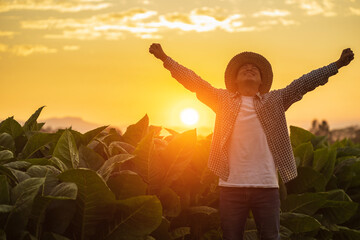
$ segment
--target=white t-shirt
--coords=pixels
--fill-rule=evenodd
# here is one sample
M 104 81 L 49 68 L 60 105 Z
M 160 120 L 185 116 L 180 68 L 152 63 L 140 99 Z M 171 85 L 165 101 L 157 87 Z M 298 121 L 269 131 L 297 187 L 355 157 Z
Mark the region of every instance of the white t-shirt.
M 277 173 L 272 155 L 269 148 L 265 134 L 255 111 L 253 101 L 253 97 L 249 96 L 242 96 L 242 101 L 239 113 L 235 122 L 232 134 L 229 140 L 229 150 L 228 148 L 230 174 L 227 182 L 219 178 L 219 186 L 238 187 L 247 187 L 278 188 L 278 180 Z

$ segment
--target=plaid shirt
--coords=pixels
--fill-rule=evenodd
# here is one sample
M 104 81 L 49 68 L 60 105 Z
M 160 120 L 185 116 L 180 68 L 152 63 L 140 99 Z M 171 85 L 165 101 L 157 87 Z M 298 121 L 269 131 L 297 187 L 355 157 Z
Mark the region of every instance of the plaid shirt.
M 254 105 L 257 115 L 264 130 L 271 153 L 275 162 L 275 165 L 283 182 L 287 182 L 297 176 L 297 170 L 286 122 L 285 111 L 294 103 L 302 99 L 303 95 L 321 85 L 327 83 L 329 77 L 336 74 L 338 71 L 335 62 L 313 71 L 300 77 L 284 88 L 276 90 L 263 94 L 258 93 L 254 99 Z M 228 148 L 229 138 L 232 132 L 235 121 L 240 109 L 241 102 L 241 98 L 238 93 L 231 92 L 226 89 L 219 89 L 214 87 L 190 70 L 179 64 L 168 56 L 163 63 L 164 67 L 170 71 L 172 76 L 186 88 L 191 91 L 196 93 L 197 98 L 212 109 L 216 114 L 215 126 L 210 149 L 208 164 L 209 169 L 222 179 L 227 181 L 229 174 Z

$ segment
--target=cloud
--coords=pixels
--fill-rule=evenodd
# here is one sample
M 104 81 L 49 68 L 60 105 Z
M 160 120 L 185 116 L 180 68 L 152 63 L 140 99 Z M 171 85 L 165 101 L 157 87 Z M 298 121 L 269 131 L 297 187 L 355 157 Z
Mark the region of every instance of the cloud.
M 286 10 L 272 9 L 268 10 L 265 10 L 258 12 L 252 15 L 255 17 L 267 16 L 268 17 L 282 17 L 290 15 L 290 12 Z
M 327 17 L 332 17 L 337 15 L 337 13 L 333 11 L 335 5 L 332 0 L 324 0 L 320 1 L 312 0 L 286 0 L 285 3 L 290 5 L 294 4 L 298 6 L 299 6 L 299 8 L 306 11 L 306 14 L 311 16 L 321 14 Z
M 8 46 L 4 44 L 1 44 L 0 42 L 0 52 L 6 52 L 8 48 Z
M 16 45 L 12 47 L 9 51 L 14 54 L 20 56 L 26 56 L 30 55 L 34 53 L 56 53 L 57 51 L 57 49 L 49 48 L 43 45 L 36 45 L 26 44 L 24 45 Z
M 351 7 L 349 9 L 351 13 L 351 14 L 355 15 L 360 16 L 360 9 L 359 8 L 355 8 Z
M 74 51 L 79 49 L 79 46 L 73 45 L 67 45 L 63 47 L 63 50 L 68 51 Z
M 48 10 L 52 10 L 62 12 L 77 12 L 89 10 L 93 10 L 94 11 L 104 9 L 109 7 L 112 5 L 101 0 L 1 0 L 0 7 L 0 12 L 6 12 L 14 10 L 41 10 L 43 11 Z
M 0 37 L 7 37 L 11 38 L 16 34 L 18 34 L 16 32 L 6 31 L 0 31 Z

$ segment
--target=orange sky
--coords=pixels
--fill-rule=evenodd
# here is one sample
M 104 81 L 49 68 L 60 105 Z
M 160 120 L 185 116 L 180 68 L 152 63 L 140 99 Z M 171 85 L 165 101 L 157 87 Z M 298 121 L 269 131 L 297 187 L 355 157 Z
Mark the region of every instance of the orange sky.
M 125 126 L 136 122 L 147 113 L 151 124 L 172 128 L 179 125 L 185 128 L 213 127 L 215 115 L 209 108 L 196 99 L 195 95 L 178 83 L 162 65 L 161 61 L 153 57 L 147 50 L 152 42 L 161 43 L 166 53 L 180 63 L 189 68 L 216 87 L 225 88 L 224 71 L 229 60 L 240 51 L 251 51 L 261 53 L 271 62 L 274 73 L 273 89 L 283 88 L 293 80 L 310 71 L 336 61 L 344 48 L 351 47 L 355 54 L 355 60 L 348 66 L 341 69 L 337 75 L 330 78 L 327 84 L 305 95 L 301 101 L 294 104 L 287 112 L 288 124 L 309 128 L 313 118 L 329 120 L 330 128 L 360 123 L 359 98 L 360 78 L 360 5 L 359 1 L 322 0 L 246 1 L 233 0 L 211 1 L 181 1 L 151 0 L 134 1 L 78 0 L 65 1 L 45 0 L 21 0 L 15 1 L 1 0 L 0 5 L 0 67 L 1 73 L 0 120 L 13 115 L 17 120 L 25 120 L 39 107 L 46 105 L 39 120 L 54 117 L 77 116 L 87 121 L 104 125 Z M 187 127 L 180 121 L 179 113 L 190 106 L 199 112 L 199 123 L 191 127 Z

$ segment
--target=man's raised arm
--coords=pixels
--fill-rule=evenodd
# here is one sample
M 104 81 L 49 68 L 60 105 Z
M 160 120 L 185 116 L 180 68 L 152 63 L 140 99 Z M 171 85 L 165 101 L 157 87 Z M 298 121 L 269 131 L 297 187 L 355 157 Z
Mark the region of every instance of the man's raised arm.
M 303 95 L 319 86 L 327 83 L 329 77 L 336 74 L 341 67 L 346 66 L 354 59 L 354 54 L 350 48 L 347 48 L 342 51 L 340 58 L 336 61 L 328 65 L 318 69 L 314 70 L 309 73 L 305 74 L 299 78 L 290 83 L 287 87 L 279 90 L 280 91 L 283 104 L 285 110 L 287 110 L 293 103 L 302 99 Z
M 191 91 L 196 93 L 198 99 L 211 108 L 216 112 L 219 106 L 220 100 L 220 96 L 224 90 L 215 88 L 191 70 L 181 65 L 165 54 L 160 44 L 154 43 L 149 47 L 149 52 L 159 59 L 163 62 L 163 66 L 170 71 L 173 78 L 174 78 L 186 88 Z

